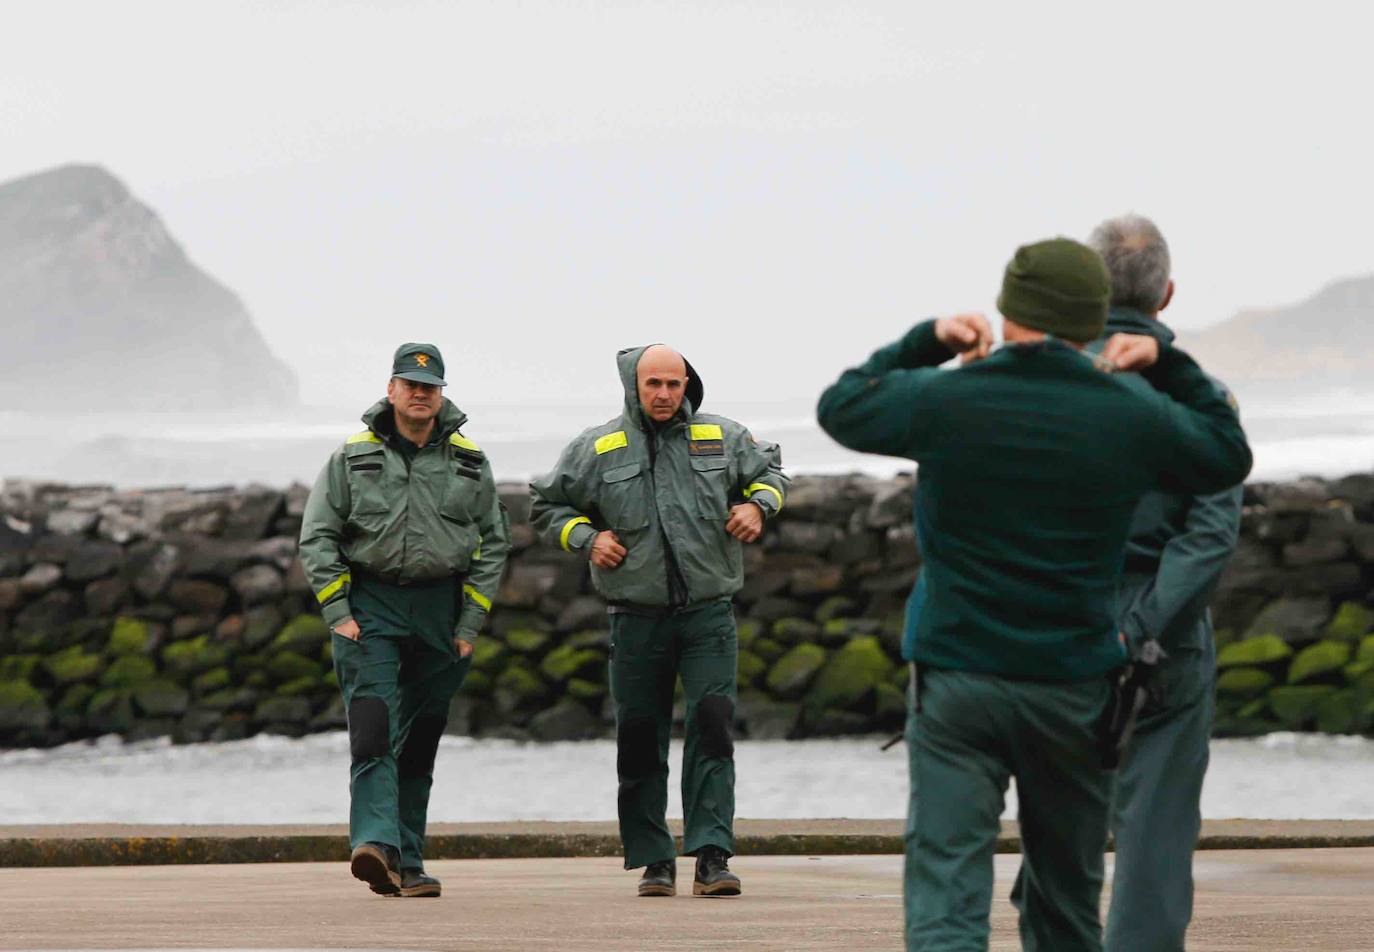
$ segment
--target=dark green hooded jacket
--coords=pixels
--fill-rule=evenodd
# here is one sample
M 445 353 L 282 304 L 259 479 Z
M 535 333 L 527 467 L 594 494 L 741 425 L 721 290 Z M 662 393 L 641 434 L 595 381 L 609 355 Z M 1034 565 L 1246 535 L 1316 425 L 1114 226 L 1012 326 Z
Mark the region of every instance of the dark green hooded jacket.
M 330 456 L 310 493 L 303 519 L 299 550 L 303 569 L 331 628 L 351 616 L 348 598 L 354 569 L 404 583 L 463 576 L 464 603 L 455 634 L 469 641 L 476 637 L 491 607 L 510 546 L 508 521 L 498 498 L 489 461 L 479 447 L 458 432 L 468 417 L 445 398 L 429 444 L 408 453 L 395 429 L 393 410 L 384 398 L 361 417 L 369 428 L 351 437 Z
M 628 552 L 623 562 L 613 570 L 591 567 L 593 583 L 609 602 L 654 607 L 693 605 L 733 595 L 743 583 L 742 545 L 725 531 L 731 505 L 750 500 L 770 516 L 782 508 L 787 485 L 777 445 L 756 441 L 745 427 L 725 417 L 700 413 L 704 387 L 689 363 L 687 394 L 677 414 L 664 424 L 655 424 L 642 413 L 637 390 L 637 366 L 646 346 L 619 351 L 617 363 L 626 398 L 620 416 L 583 432 L 565 448 L 553 472 L 531 483 L 533 524 L 545 539 L 588 557 L 592 540 L 600 530 L 613 530 Z
M 1198 495 L 1152 492 L 1144 496 L 1133 514 L 1123 569 L 1119 623 L 1129 642 L 1136 648 L 1146 639 L 1156 638 L 1168 653 L 1209 650 L 1212 635 L 1209 602 L 1238 541 L 1242 510 L 1243 487 L 1239 484 L 1217 493 Z M 1149 334 L 1165 345 L 1172 345 L 1174 333 L 1159 320 L 1129 308 L 1112 307 L 1103 340 L 1117 333 Z
M 935 322 L 929 320 L 847 372 L 820 397 L 820 425 L 838 442 L 853 449 L 913 459 L 919 463 L 914 522 L 924 558 L 921 582 L 909 603 L 906 644 L 909 657 L 933 667 L 1048 680 L 1081 680 L 1123 664 L 1127 650 L 1118 634 L 1116 598 L 1124 551 L 1135 507 L 1150 489 L 1187 494 L 1216 492 L 1239 483 L 1250 470 L 1251 454 L 1236 412 L 1225 396 L 1183 351 L 1164 345 L 1156 365 L 1143 375 L 1105 373 L 1087 356 L 1054 339 L 1004 347 L 982 361 L 950 371 L 938 367 L 955 355 L 936 339 Z

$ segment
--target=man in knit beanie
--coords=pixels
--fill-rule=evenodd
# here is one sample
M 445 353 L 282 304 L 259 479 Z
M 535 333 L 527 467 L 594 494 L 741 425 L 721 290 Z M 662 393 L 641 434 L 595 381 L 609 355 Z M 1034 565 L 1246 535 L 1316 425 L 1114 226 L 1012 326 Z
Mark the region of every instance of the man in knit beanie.
M 1007 345 L 993 352 L 990 326 L 979 314 L 925 321 L 841 376 L 820 398 L 818 420 L 831 437 L 851 449 L 913 459 L 919 464 L 913 520 L 925 561 L 907 608 L 903 653 L 914 665 L 907 733 L 911 789 L 905 881 L 907 950 L 987 948 L 995 846 L 1007 784 L 1016 779 L 1023 854 L 1019 903 L 1022 947 L 1043 952 L 1099 952 L 1103 945 L 1098 911 L 1112 782 L 1099 724 L 1113 694 L 1109 676 L 1128 660 L 1116 620 L 1115 589 L 1133 510 L 1147 491 L 1215 492 L 1244 479 L 1252 458 L 1235 410 L 1185 353 L 1148 335 L 1119 335 L 1094 359 L 1082 347 L 1103 333 L 1111 285 L 1101 256 L 1078 243 L 1060 237 L 1020 247 L 1006 269 L 999 303 Z M 950 371 L 939 367 L 960 354 L 966 365 Z

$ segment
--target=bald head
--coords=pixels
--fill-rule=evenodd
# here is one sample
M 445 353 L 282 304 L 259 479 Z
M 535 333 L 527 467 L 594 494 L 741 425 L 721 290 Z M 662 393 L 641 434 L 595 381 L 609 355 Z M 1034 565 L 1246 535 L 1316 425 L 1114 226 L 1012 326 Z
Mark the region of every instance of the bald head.
M 636 371 L 638 396 L 644 413 L 656 422 L 666 422 L 676 414 L 685 396 L 687 381 L 686 361 L 678 352 L 664 345 L 659 344 L 646 348 L 639 360 Z

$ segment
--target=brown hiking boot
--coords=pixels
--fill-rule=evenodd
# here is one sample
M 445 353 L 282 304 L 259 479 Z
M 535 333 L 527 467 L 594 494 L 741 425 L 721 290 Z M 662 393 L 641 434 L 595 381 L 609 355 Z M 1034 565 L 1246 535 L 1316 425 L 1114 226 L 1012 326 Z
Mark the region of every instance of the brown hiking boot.
M 430 876 L 424 872 L 423 868 L 409 868 L 402 870 L 399 894 L 403 897 L 439 897 L 441 893 L 441 883 L 437 878 Z
M 704 847 L 697 855 L 693 894 L 697 896 L 738 896 L 741 891 L 741 880 L 728 869 L 728 856 L 724 851 L 716 847 Z
M 675 882 L 676 876 L 676 867 L 675 860 L 669 860 L 648 865 L 638 883 L 638 897 L 672 896 L 676 894 Z
M 350 869 L 353 876 L 366 883 L 373 892 L 385 896 L 395 896 L 400 894 L 401 878 L 398 870 L 399 852 L 395 847 L 381 843 L 367 842 L 354 849 L 351 855 Z

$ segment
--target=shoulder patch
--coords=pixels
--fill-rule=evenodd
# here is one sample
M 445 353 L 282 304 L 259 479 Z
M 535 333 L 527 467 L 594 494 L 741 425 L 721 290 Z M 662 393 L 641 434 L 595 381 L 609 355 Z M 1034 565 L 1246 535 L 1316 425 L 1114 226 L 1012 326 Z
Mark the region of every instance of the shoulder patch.
M 381 443 L 382 439 L 370 430 L 352 435 L 346 439 L 346 445 L 361 443 Z
M 595 451 L 598 456 L 616 449 L 628 447 L 628 440 L 626 432 L 622 430 L 602 436 L 595 441 Z
M 450 436 L 449 440 L 452 445 L 456 447 L 478 453 L 482 452 L 479 446 L 474 442 L 459 433 L 455 432 Z

